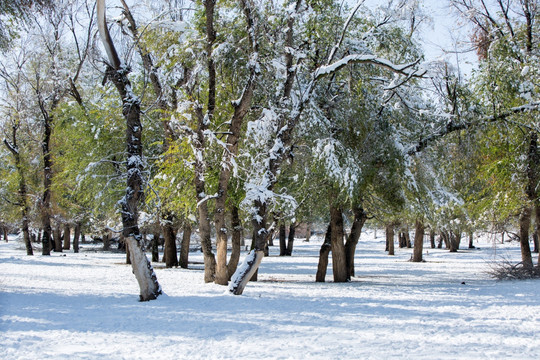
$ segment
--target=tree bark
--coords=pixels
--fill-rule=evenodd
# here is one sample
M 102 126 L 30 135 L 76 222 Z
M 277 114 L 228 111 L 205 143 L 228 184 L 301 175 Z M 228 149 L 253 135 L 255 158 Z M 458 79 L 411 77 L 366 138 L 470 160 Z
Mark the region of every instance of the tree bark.
M 424 232 L 425 228 L 423 223 L 421 219 L 417 219 L 415 225 L 414 249 L 413 251 L 412 262 L 422 262 L 423 260 L 422 256 L 423 252 Z
M 305 242 L 309 242 L 311 237 L 311 228 L 312 224 L 311 223 L 307 223 L 306 230 L 306 235 Z
M 99 32 L 110 62 L 106 72 L 108 78 L 112 80 L 122 100 L 124 117 L 126 122 L 127 172 L 127 182 L 126 193 L 121 201 L 123 233 L 130 256 L 133 271 L 139 284 L 140 294 L 140 300 L 145 301 L 156 299 L 161 293 L 161 288 L 151 264 L 146 257 L 138 224 L 138 204 L 143 196 L 143 184 L 142 173 L 143 169 L 142 152 L 142 125 L 140 119 L 140 101 L 132 92 L 131 84 L 128 78 L 128 69 L 121 64 L 107 27 L 104 0 L 97 0 L 97 15 Z
M 367 219 L 367 215 L 361 206 L 358 206 L 353 209 L 354 218 L 350 233 L 348 237 L 345 245 L 345 249 L 347 270 L 347 280 L 350 281 L 351 277 L 355 276 L 355 271 L 354 260 L 355 252 L 358 242 L 360 238 L 362 229 Z
M 450 231 L 448 237 L 449 247 L 449 251 L 452 252 L 457 252 L 459 249 L 461 238 L 461 233 Z
M 287 244 L 285 256 L 290 256 L 292 255 L 294 239 L 295 237 L 296 224 L 295 223 L 291 223 L 289 227 L 288 241 Z
M 286 239 L 286 226 L 284 222 L 281 222 L 279 226 L 279 240 L 280 252 L 279 256 L 285 256 L 287 252 Z
M 191 235 L 192 231 L 191 224 L 186 220 L 184 223 L 183 228 L 183 232 L 180 253 L 179 266 L 182 268 L 187 269 L 188 267 L 188 263 L 190 243 Z
M 79 253 L 79 243 L 81 232 L 81 225 L 78 221 L 75 225 L 74 232 L 73 243 L 73 247 L 74 253 Z
M 316 282 L 325 282 L 326 272 L 327 274 L 328 260 L 329 254 L 331 250 L 331 225 L 328 225 L 327 232 L 326 230 L 325 238 L 320 250 L 319 255 L 319 259 L 317 271 L 316 276 Z
M 520 231 L 520 243 L 522 262 L 524 268 L 529 270 L 533 268 L 533 264 L 529 241 L 529 232 L 531 213 L 531 208 L 525 207 L 522 211 L 519 219 Z
M 394 229 L 392 224 L 388 224 L 386 227 L 386 241 L 388 245 L 388 255 L 395 255 L 394 248 Z
M 330 206 L 331 232 L 331 241 L 332 261 L 334 282 L 346 282 L 348 277 L 347 270 L 347 265 L 344 242 L 343 238 L 344 236 L 342 209 L 332 203 Z
M 17 133 L 19 126 L 17 125 L 12 127 L 12 141 L 11 143 L 4 139 L 4 143 L 15 159 L 15 165 L 19 178 L 18 200 L 20 207 L 22 222 L 22 226 L 23 238 L 28 257 L 33 255 L 33 250 L 30 238 L 29 227 L 29 222 L 28 218 L 30 210 L 28 199 L 27 186 L 25 173 L 21 161 L 19 148 L 17 144 Z M 8 242 L 7 226 L 3 226 L 3 233 L 5 242 Z
M 103 250 L 105 251 L 109 251 L 110 249 L 110 233 L 107 229 L 103 234 L 102 238 L 103 244 Z
M 152 236 L 151 249 L 152 255 L 152 259 L 151 261 L 156 263 L 159 262 L 159 238 L 160 234 L 158 231 L 154 231 L 153 235 Z M 158 228 L 159 230 L 159 223 L 158 223 L 154 226 Z
M 55 247 L 54 250 L 56 252 L 62 252 L 62 246 L 61 231 L 60 226 L 58 223 L 54 229 L 53 234 L 53 235 Z
M 412 244 L 410 238 L 409 228 L 407 227 L 405 232 L 404 233 L 405 239 L 405 243 L 407 248 L 412 248 Z
M 468 248 L 471 249 L 475 249 L 474 242 L 474 234 L 475 233 L 471 232 L 469 234 L 469 244 Z
M 4 241 L 7 243 L 8 241 L 8 230 L 7 226 L 3 226 L 2 229 Z
M 430 231 L 430 245 L 433 250 L 436 246 L 435 241 L 435 232 L 432 228 Z
M 69 224 L 66 223 L 64 226 L 64 236 L 63 241 L 64 239 L 63 246 L 63 250 L 70 250 L 71 234 L 70 228 Z
M 172 223 L 173 219 L 171 215 L 168 215 L 165 223 L 162 228 L 164 237 L 164 261 L 166 265 L 166 268 L 178 267 L 177 249 L 176 244 L 176 232 L 174 228 Z
M 232 236 L 231 240 L 232 246 L 232 250 L 228 265 L 227 264 L 228 269 L 229 279 L 230 279 L 236 270 L 239 262 L 241 249 L 240 247 L 241 239 L 242 227 L 240 219 L 238 207 L 233 205 L 231 213 Z

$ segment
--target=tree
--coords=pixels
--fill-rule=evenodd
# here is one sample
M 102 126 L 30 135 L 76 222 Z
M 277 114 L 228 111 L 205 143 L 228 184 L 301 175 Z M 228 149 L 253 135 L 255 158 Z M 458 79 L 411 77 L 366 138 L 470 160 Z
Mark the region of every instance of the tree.
M 138 205 L 143 195 L 143 185 L 142 172 L 143 168 L 142 149 L 142 126 L 140 120 L 140 101 L 133 92 L 128 78 L 129 68 L 121 62 L 107 27 L 104 0 L 98 0 L 97 4 L 98 12 L 98 25 L 101 38 L 106 51 L 109 62 L 107 66 L 106 75 L 114 84 L 122 100 L 124 117 L 126 122 L 126 141 L 127 153 L 126 157 L 127 179 L 127 185 L 125 197 L 120 201 L 122 214 L 123 234 L 128 245 L 132 266 L 140 288 L 140 301 L 146 301 L 156 299 L 161 293 L 161 288 L 152 267 L 145 254 L 140 231 L 138 225 Z

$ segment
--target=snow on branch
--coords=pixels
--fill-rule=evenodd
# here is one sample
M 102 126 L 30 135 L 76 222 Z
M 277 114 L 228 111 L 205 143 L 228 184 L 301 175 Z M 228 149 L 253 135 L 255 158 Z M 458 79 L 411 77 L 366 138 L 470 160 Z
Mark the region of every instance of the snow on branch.
M 314 73 L 314 78 L 317 80 L 327 75 L 332 74 L 351 63 L 364 63 L 371 64 L 383 67 L 400 74 L 410 77 L 421 77 L 426 74 L 427 70 L 423 69 L 419 70 L 410 69 L 418 64 L 419 60 L 406 64 L 395 64 L 388 60 L 383 58 L 380 58 L 374 55 L 366 55 L 352 54 L 354 55 L 349 55 L 329 65 L 320 66 Z
M 428 145 L 449 134 L 456 131 L 465 130 L 475 125 L 486 123 L 501 121 L 513 115 L 531 111 L 540 111 L 540 101 L 538 101 L 511 108 L 507 111 L 500 114 L 482 117 L 477 121 L 467 120 L 460 123 L 456 123 L 452 120 L 441 130 L 422 139 L 407 151 L 407 155 L 413 155 L 424 150 Z
M 327 61 L 327 65 L 331 63 L 337 51 L 341 45 L 345 36 L 346 32 L 347 29 L 354 16 L 358 10 L 363 4 L 366 0 L 362 0 L 357 3 L 357 4 L 353 9 L 350 14 L 343 27 L 340 38 L 336 44 L 335 44 L 330 53 Z

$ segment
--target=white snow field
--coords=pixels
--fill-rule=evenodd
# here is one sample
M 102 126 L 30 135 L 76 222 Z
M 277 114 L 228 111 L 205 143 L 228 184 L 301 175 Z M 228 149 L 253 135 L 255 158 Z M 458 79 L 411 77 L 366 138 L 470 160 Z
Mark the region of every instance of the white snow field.
M 439 249 L 424 249 L 425 263 L 408 263 L 412 249 L 396 249 L 396 256 L 388 256 L 384 251 L 383 232 L 380 237 L 375 240 L 372 232 L 362 234 L 356 256 L 356 276 L 351 283 L 331 283 L 331 265 L 325 283 L 314 283 L 321 238 L 305 243 L 297 239 L 292 257 L 270 256 L 262 261 L 258 282 L 249 284 L 242 296 L 228 295 L 226 287 L 203 283 L 202 265 L 192 265 L 193 269 L 165 269 L 162 264 L 155 265 L 157 276 L 166 294 L 151 302 L 138 303 L 138 287 L 123 254 L 102 252 L 84 244 L 81 253 L 54 253 L 50 256 L 26 256 L 23 244 L 16 239 L 0 244 L 0 359 L 356 359 L 537 359 L 540 351 L 540 281 L 495 281 L 487 273 L 496 259 L 520 260 L 518 243 L 495 244 L 485 238 L 476 244 L 480 249 L 452 253 Z M 202 261 L 201 253 L 190 253 L 190 261 Z M 274 246 L 271 255 L 278 251 Z

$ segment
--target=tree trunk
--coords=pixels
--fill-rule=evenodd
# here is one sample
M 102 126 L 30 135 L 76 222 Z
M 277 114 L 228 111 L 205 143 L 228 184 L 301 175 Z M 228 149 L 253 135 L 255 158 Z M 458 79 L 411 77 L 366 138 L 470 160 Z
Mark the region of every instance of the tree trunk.
M 54 251 L 57 252 L 62 252 L 62 246 L 61 231 L 59 223 L 54 229 L 53 233 L 54 243 L 55 244 Z
M 471 249 L 475 249 L 474 242 L 474 236 L 473 232 L 470 232 L 469 235 L 469 244 L 468 248 Z
M 424 229 L 425 231 L 424 225 L 420 219 L 417 219 L 415 225 L 415 226 L 414 248 L 413 253 L 412 262 L 422 262 L 423 260 L 422 255 L 423 251 L 424 233 Z
M 79 241 L 81 233 L 81 224 L 77 222 L 75 225 L 74 232 L 73 243 L 73 247 L 74 253 L 79 253 Z
M 160 226 L 158 221 L 154 226 L 154 230 L 152 236 L 152 240 L 151 244 L 152 248 L 152 262 L 159 262 L 159 250 L 160 230 Z M 164 255 L 165 257 L 165 252 Z
M 405 243 L 407 248 L 412 248 L 412 244 L 410 238 L 409 228 L 407 227 L 405 232 L 404 233 L 405 239 Z
M 394 248 L 394 229 L 392 224 L 388 224 L 386 227 L 386 241 L 388 245 L 388 255 L 395 255 Z
M 459 249 L 461 238 L 461 233 L 459 232 L 450 231 L 448 236 L 449 246 L 449 251 L 452 252 L 457 252 Z
M 132 264 L 132 268 L 139 285 L 141 302 L 156 299 L 162 292 L 153 268 L 145 255 L 138 223 L 138 205 L 143 195 L 143 180 L 142 175 L 144 162 L 142 158 L 142 125 L 140 119 L 140 100 L 133 94 L 131 84 L 127 76 L 128 72 L 126 67 L 122 65 L 115 48 L 107 27 L 104 0 L 97 0 L 97 19 L 99 32 L 110 63 L 107 67 L 106 74 L 108 79 L 112 80 L 122 100 L 124 117 L 126 122 L 126 137 L 127 157 L 126 161 L 127 175 L 126 194 L 120 202 L 123 231 Z
M 229 262 L 227 266 L 228 268 L 229 280 L 235 272 L 237 268 L 239 262 L 241 249 L 241 241 L 242 227 L 240 219 L 238 207 L 233 205 L 232 208 L 231 215 L 232 235 L 231 239 L 232 245 L 232 250 Z
M 439 235 L 439 241 L 437 247 L 438 249 L 442 249 L 442 244 L 444 239 L 443 234 L 443 233 L 442 231 Z
M 312 224 L 311 223 L 307 223 L 306 230 L 306 235 L 305 242 L 309 242 L 311 237 L 311 228 Z
M 63 250 L 70 250 L 71 233 L 69 224 L 65 224 L 64 227 L 64 237 Z
M 286 254 L 284 255 L 288 256 L 291 256 L 292 254 L 295 235 L 296 224 L 295 223 L 291 223 L 289 227 L 288 241 L 287 243 Z
M 531 215 L 531 208 L 525 207 L 522 211 L 519 219 L 520 231 L 520 242 L 522 261 L 523 267 L 526 269 L 532 269 L 533 267 L 532 257 L 530 249 L 529 238 L 529 231 Z
M 430 232 L 430 245 L 433 250 L 436 247 L 435 242 L 435 233 L 433 229 L 431 229 Z
M 284 222 L 281 222 L 279 226 L 279 240 L 280 252 L 279 256 L 285 256 L 287 252 L 286 237 L 286 226 Z
M 345 252 L 344 239 L 343 241 L 344 233 L 343 222 L 342 209 L 332 204 L 330 206 L 331 232 L 331 243 L 332 259 L 334 282 L 346 282 L 348 277 L 347 270 L 347 264 Z
M 191 224 L 186 220 L 184 223 L 183 228 L 183 232 L 180 253 L 179 266 L 182 268 L 187 269 L 188 267 L 188 263 L 190 243 L 191 235 L 192 231 Z
M 353 224 L 345 245 L 346 262 L 347 270 L 347 280 L 350 281 L 351 277 L 355 276 L 355 271 L 354 260 L 355 252 L 358 242 L 360 238 L 362 229 L 367 218 L 367 214 L 366 214 L 361 206 L 358 206 L 353 209 L 354 217 Z
M 534 247 L 532 252 L 534 253 L 538 253 L 539 252 L 538 247 L 539 249 L 539 240 L 538 235 L 535 231 L 533 234 L 533 245 Z
M 103 250 L 105 251 L 109 251 L 110 249 L 110 240 L 111 236 L 109 230 L 105 231 L 102 237 L 103 245 Z
M 318 266 L 316 276 L 316 282 L 325 282 L 325 280 L 328 264 L 328 260 L 329 254 L 331 250 L 331 226 L 329 224 L 326 232 L 324 241 L 320 249 Z
M 167 215 L 165 223 L 162 228 L 164 237 L 164 255 L 166 267 L 167 268 L 177 267 L 178 265 L 177 251 L 176 242 L 176 233 L 172 223 L 173 219 L 171 215 Z

